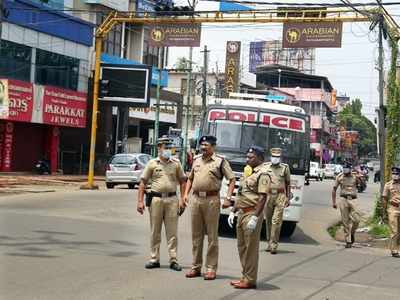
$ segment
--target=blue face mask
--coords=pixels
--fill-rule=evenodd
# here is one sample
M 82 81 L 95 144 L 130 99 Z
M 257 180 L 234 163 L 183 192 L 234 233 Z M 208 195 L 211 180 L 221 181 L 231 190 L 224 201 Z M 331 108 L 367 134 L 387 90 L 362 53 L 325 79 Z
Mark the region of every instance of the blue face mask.
M 164 159 L 168 160 L 170 159 L 172 154 L 171 152 L 172 151 L 168 149 L 164 149 L 161 154 L 161 155 Z

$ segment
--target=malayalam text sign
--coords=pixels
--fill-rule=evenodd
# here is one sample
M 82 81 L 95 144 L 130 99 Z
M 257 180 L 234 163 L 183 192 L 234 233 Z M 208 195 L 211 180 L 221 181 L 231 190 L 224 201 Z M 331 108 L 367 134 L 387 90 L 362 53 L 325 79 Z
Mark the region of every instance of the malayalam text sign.
M 322 48 L 326 47 L 339 48 L 341 47 L 342 33 L 342 22 L 290 22 L 284 23 L 283 30 L 283 48 Z

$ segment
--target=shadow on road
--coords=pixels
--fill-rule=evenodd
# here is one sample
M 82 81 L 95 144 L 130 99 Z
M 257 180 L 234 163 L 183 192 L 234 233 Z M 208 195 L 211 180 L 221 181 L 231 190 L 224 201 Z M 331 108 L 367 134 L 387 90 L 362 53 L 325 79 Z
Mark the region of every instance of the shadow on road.
M 135 251 L 131 251 L 133 246 L 137 248 L 138 244 L 127 241 L 118 240 L 100 241 L 96 241 L 78 240 L 74 239 L 75 233 L 54 231 L 36 230 L 31 231 L 37 235 L 35 236 L 12 236 L 0 235 L 0 251 L 9 256 L 16 256 L 38 258 L 56 258 L 65 255 L 70 254 L 71 250 L 80 253 L 91 253 L 97 255 L 101 255 L 113 257 L 129 257 L 137 255 L 139 254 Z
M 291 243 L 307 245 L 316 245 L 314 246 L 320 245 L 320 243 L 308 235 L 298 226 L 297 227 L 293 235 L 290 237 L 285 236 L 281 234 L 280 241 L 286 243 Z M 233 228 L 230 228 L 227 223 L 226 217 L 221 217 L 219 221 L 219 236 L 227 238 L 236 238 L 236 219 Z M 261 233 L 261 240 L 266 242 L 267 238 L 266 228 L 266 224 L 264 221 L 263 226 Z

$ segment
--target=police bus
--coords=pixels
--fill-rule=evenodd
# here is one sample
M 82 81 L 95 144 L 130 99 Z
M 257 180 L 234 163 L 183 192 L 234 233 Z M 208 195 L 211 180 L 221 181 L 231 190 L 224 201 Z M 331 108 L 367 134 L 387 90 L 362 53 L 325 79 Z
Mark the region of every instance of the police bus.
M 286 236 L 292 235 L 300 218 L 303 204 L 303 193 L 305 181 L 305 174 L 308 170 L 310 149 L 310 132 L 309 117 L 301 107 L 255 100 L 230 99 L 216 99 L 211 101 L 208 106 L 206 119 L 203 123 L 202 134 L 209 134 L 217 136 L 217 153 L 223 156 L 229 161 L 236 176 L 235 194 L 244 168 L 246 164 L 245 159 L 247 149 L 252 145 L 258 145 L 266 149 L 266 157 L 269 158 L 269 148 L 278 147 L 282 149 L 282 162 L 289 165 L 291 173 L 291 189 L 293 196 L 290 206 L 284 210 L 282 234 Z M 228 184 L 224 181 L 221 190 L 221 203 L 226 196 Z M 225 221 L 230 209 L 221 209 L 221 221 Z

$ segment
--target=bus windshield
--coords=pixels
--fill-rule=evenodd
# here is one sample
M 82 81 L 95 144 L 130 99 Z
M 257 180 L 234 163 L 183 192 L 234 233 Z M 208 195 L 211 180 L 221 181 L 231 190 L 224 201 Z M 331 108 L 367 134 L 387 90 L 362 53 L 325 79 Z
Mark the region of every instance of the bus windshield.
M 246 122 L 223 120 L 216 120 L 209 123 L 209 132 L 217 137 L 218 143 L 218 150 L 220 153 L 229 152 L 239 152 L 244 153 L 252 145 L 258 145 L 268 150 L 274 147 L 278 147 L 282 149 L 282 157 L 283 161 L 289 164 L 294 171 L 304 171 L 306 167 L 307 148 L 306 133 L 293 131 L 284 129 L 271 128 L 262 124 L 251 122 Z

